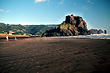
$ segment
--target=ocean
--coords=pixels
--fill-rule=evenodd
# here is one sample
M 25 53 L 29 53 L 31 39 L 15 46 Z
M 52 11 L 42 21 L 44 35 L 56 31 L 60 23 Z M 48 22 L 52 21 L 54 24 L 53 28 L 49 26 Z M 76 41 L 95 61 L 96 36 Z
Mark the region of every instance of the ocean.
M 76 38 L 89 39 L 106 39 L 110 40 L 110 34 L 93 34 L 91 35 L 84 35 L 72 36 L 55 36 L 50 38 Z

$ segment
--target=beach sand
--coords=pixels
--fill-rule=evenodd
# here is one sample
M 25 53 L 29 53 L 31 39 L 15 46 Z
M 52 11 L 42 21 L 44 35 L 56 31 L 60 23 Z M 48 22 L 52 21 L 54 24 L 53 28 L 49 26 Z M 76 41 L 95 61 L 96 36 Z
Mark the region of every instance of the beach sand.
M 30 38 L 30 36 L 26 35 L 15 35 L 3 34 L 0 33 L 0 39 L 6 39 L 6 37 L 7 35 L 9 39 L 14 39 L 15 37 L 18 38 Z
M 11 73 L 9 72 L 16 73 L 110 73 L 110 40 L 98 39 L 81 39 L 63 38 L 49 38 L 43 37 L 41 38 L 35 38 L 19 39 L 15 41 L 14 39 L 9 39 L 9 41 L 4 40 L 0 40 L 0 73 Z

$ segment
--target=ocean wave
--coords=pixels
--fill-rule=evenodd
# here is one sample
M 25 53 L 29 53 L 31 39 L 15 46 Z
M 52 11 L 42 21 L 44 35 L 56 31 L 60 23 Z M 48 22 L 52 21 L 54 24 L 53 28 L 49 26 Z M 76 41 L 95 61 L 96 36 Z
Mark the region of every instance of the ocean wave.
M 110 41 L 110 34 L 94 34 L 92 35 L 84 35 L 72 36 L 54 36 L 50 38 L 81 38 L 94 39 L 109 39 Z

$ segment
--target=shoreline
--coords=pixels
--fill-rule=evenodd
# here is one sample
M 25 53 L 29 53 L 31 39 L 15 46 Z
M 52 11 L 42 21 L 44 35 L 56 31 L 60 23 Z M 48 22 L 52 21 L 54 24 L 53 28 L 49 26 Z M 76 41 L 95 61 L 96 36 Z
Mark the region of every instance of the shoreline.
M 46 38 L 69 38 L 82 39 L 105 39 L 110 40 L 110 34 L 92 34 L 90 35 L 85 35 L 71 36 L 51 36 Z M 6 39 L 6 35 L 7 37 L 8 35 L 9 39 L 14 39 L 15 37 L 18 38 L 32 38 L 33 36 L 23 35 L 12 35 L 4 34 L 0 34 L 0 39 Z M 34 36 L 35 37 L 41 37 L 39 36 Z
M 96 39 L 97 41 L 97 39 L 110 40 L 110 38 L 96 38 L 92 37 L 92 38 L 91 37 L 87 38 L 83 37 L 72 37 L 64 36 L 62 37 L 40 37 L 43 38 L 54 38 L 58 39 L 56 38 L 61 39 L 59 38 L 63 39 L 61 38 L 67 39 L 71 38 L 71 39 Z M 32 38 L 41 38 L 39 37 L 16 37 L 17 39 L 21 39 Z M 15 39 L 15 37 L 7 37 L 10 39 Z M 6 39 L 6 37 L 0 37 L 0 39 Z

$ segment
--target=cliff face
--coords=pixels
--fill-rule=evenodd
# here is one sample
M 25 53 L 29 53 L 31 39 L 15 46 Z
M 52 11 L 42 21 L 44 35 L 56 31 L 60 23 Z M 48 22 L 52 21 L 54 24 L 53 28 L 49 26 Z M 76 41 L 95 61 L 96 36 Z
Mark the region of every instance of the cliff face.
M 67 17 L 66 15 L 66 19 L 65 22 L 68 23 L 69 23 L 76 26 L 76 27 L 80 27 L 88 29 L 85 27 L 87 26 L 86 23 L 82 18 L 82 17 L 70 15 L 68 15 Z
M 42 36 L 67 36 L 80 35 L 86 35 L 91 33 L 87 30 L 87 24 L 86 23 L 82 18 L 82 17 L 70 15 L 68 15 L 67 17 L 66 15 L 66 20 L 62 23 L 59 25 L 55 27 L 56 28 L 48 31 L 45 32 L 45 34 L 44 32 Z

